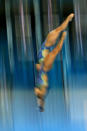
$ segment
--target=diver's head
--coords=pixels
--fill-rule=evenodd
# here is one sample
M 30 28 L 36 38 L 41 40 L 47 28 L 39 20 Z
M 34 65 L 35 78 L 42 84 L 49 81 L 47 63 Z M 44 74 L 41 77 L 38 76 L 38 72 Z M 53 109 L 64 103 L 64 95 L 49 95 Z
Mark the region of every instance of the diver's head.
M 37 102 L 40 112 L 43 112 L 44 110 L 44 99 L 39 97 L 37 97 Z

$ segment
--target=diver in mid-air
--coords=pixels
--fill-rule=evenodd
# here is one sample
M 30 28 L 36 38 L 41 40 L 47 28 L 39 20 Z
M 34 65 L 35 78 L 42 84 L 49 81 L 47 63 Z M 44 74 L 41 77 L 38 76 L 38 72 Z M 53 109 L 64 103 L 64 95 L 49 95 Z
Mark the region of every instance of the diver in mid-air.
M 37 75 L 36 77 L 35 94 L 37 97 L 38 106 L 39 106 L 41 112 L 44 111 L 44 97 L 45 97 L 48 85 L 48 79 L 47 72 L 51 69 L 55 59 L 56 59 L 57 54 L 58 55 L 62 48 L 64 40 L 66 36 L 66 31 L 64 31 L 67 27 L 69 22 L 72 21 L 72 20 L 74 16 L 74 15 L 75 14 L 71 13 L 60 26 L 53 30 L 48 34 L 46 39 L 44 43 L 42 45 L 39 51 L 38 56 L 38 63 L 36 65 Z M 62 35 L 60 40 L 55 48 L 51 51 L 50 50 L 51 46 L 53 46 L 55 44 L 58 37 L 61 31 L 62 33 Z M 62 32 L 63 31 L 65 32 Z

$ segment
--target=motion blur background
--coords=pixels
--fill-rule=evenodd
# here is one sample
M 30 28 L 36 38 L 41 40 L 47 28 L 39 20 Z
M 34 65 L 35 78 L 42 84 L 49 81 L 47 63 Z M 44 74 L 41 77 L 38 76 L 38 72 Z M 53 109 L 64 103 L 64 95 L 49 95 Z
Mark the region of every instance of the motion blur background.
M 85 0 L 0 0 L 0 131 L 87 131 L 87 31 L 87 1 Z M 43 113 L 40 113 L 37 106 L 36 98 L 34 94 L 35 78 L 36 71 L 35 68 L 35 64 L 37 61 L 37 55 L 41 45 L 50 31 L 60 25 L 68 15 L 73 12 L 75 13 L 75 17 L 66 30 L 67 30 L 67 36 L 65 41 L 61 53 L 57 57 L 53 66 L 52 70 L 48 73 L 49 79 L 49 85 L 48 92 L 46 97 L 45 110 Z

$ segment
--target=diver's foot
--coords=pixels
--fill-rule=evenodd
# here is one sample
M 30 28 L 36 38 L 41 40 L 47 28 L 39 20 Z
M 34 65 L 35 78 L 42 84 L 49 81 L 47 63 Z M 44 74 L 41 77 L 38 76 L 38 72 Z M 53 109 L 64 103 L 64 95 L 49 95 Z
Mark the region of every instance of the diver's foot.
M 72 21 L 73 17 L 74 17 L 74 13 L 72 13 L 68 16 L 68 20 L 71 21 Z

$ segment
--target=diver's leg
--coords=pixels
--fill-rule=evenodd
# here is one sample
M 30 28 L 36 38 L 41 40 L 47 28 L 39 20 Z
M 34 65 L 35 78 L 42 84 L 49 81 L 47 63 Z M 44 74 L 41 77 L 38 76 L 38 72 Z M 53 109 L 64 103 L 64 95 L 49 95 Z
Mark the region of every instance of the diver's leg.
M 49 71 L 51 68 L 53 64 L 56 57 L 61 50 L 63 45 L 64 40 L 66 36 L 66 32 L 63 32 L 60 40 L 56 47 L 56 48 L 53 49 L 45 58 L 43 64 L 44 62 L 44 67 L 43 68 L 45 72 Z
M 54 45 L 58 37 L 60 32 L 64 30 L 65 30 L 68 25 L 68 24 L 72 19 L 74 16 L 74 15 L 75 14 L 71 13 L 60 26 L 55 29 L 48 34 L 46 40 L 45 46 L 51 47 L 50 46 Z
M 46 39 L 45 47 L 46 46 L 48 46 L 49 47 L 55 44 L 60 32 L 64 30 L 65 28 L 66 30 L 66 26 L 67 27 L 69 22 L 71 21 L 74 16 L 74 15 L 72 12 L 61 25 L 49 33 Z M 36 64 L 37 71 L 38 70 L 40 70 L 41 66 L 41 64 Z
M 69 22 L 72 21 L 72 20 L 74 16 L 74 14 L 72 12 L 65 20 L 56 30 L 56 31 L 60 31 L 60 32 L 66 29 L 68 25 Z

